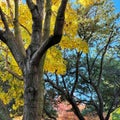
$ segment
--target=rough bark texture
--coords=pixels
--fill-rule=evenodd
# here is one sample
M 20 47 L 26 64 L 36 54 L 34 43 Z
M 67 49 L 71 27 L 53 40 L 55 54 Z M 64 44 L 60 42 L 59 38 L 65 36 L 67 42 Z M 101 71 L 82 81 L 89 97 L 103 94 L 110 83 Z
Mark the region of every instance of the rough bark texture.
M 44 61 L 41 61 L 41 64 L 36 66 L 37 65 L 31 65 L 28 60 L 26 63 L 24 78 L 25 82 L 24 93 L 25 91 L 24 96 L 24 118 L 22 119 L 27 120 L 40 120 L 42 116 L 43 102 L 44 101 L 43 98 L 44 93 L 42 93 L 43 91 L 43 86 L 44 88 L 42 76 L 43 74 L 43 65 Z

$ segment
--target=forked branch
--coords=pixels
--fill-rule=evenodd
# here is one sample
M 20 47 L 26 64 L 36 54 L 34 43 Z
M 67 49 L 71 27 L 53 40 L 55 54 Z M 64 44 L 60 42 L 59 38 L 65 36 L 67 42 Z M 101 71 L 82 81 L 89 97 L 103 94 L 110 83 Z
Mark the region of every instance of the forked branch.
M 40 59 L 47 49 L 54 45 L 59 43 L 61 39 L 64 25 L 65 13 L 65 11 L 68 0 L 62 0 L 61 3 L 61 5 L 60 5 L 56 19 L 55 25 L 54 32 L 53 36 L 49 37 L 49 39 L 47 39 L 43 42 L 39 48 L 34 54 L 32 57 L 31 62 L 33 64 L 38 64 Z

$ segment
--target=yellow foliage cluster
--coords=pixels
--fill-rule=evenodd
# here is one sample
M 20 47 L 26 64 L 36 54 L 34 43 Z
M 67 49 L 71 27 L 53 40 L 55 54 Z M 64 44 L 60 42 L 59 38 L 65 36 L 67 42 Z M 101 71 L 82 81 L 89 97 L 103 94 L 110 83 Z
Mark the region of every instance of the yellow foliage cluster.
M 46 58 L 44 67 L 46 71 L 50 71 L 50 72 L 54 73 L 56 72 L 54 71 L 58 71 L 56 73 L 58 74 L 65 74 L 66 70 L 66 63 L 64 59 L 62 57 L 62 53 L 59 51 L 61 50 L 59 50 L 55 47 L 53 47 L 49 49 L 47 53 L 47 57 Z
M 78 21 L 76 20 L 78 20 L 77 16 L 77 12 L 72 8 L 70 4 L 68 4 L 66 10 L 65 19 L 64 30 L 64 34 L 66 34 L 70 36 L 71 38 L 75 36 L 76 36 L 78 27 Z M 55 22 L 55 18 L 57 14 L 58 7 L 60 3 L 61 0 L 52 0 L 53 5 L 52 6 L 52 15 L 51 22 L 52 20 L 51 25 L 51 31 L 53 31 L 54 26 Z
M 19 18 L 21 28 L 21 32 L 25 47 L 26 49 L 29 45 L 31 36 L 28 34 L 32 32 L 32 17 L 30 11 L 29 12 L 28 8 L 26 4 L 20 4 L 19 11 L 19 15 L 20 13 Z
M 86 7 L 93 5 L 93 4 L 101 2 L 103 0 L 78 0 L 80 4 Z
M 60 43 L 60 45 L 62 48 L 63 49 L 68 48 L 72 50 L 76 48 L 78 52 L 79 50 L 79 52 L 82 51 L 85 53 L 88 53 L 88 44 L 83 40 L 79 38 L 74 38 L 72 41 L 68 36 L 64 36 L 66 37 L 63 37 L 63 39 Z M 69 43 L 69 44 L 68 45 L 68 43 Z
M 0 90 L 0 99 L 5 103 L 3 104 L 7 104 L 13 99 L 15 99 L 15 104 L 13 104 L 13 109 L 16 110 L 19 106 L 23 106 L 24 102 L 23 104 L 23 97 L 22 99 L 23 93 L 23 82 L 21 81 L 19 81 L 11 76 L 12 75 L 8 74 L 7 77 L 3 76 L 7 79 L 6 80 L 10 86 L 9 90 L 6 92 L 3 91 L 1 87 Z
M 61 45 L 62 49 L 68 48 L 71 49 L 71 50 L 76 48 L 78 52 L 79 50 L 79 52 L 82 51 L 85 53 L 89 53 L 87 52 L 89 51 L 87 42 L 86 42 L 83 40 L 79 38 L 74 38 L 72 41 L 68 36 L 64 36 L 62 41 L 60 43 L 60 47 Z M 69 43 L 69 44 L 68 45 L 68 43 Z
M 4 90 L 1 86 L 0 89 L 0 99 L 5 103 L 3 104 L 7 104 L 13 99 L 15 99 L 15 102 L 12 107 L 13 107 L 14 111 L 15 110 L 18 108 L 20 107 L 18 106 L 23 106 L 24 102 L 23 104 L 23 81 L 20 81 L 16 79 L 17 78 L 12 75 L 7 71 L 6 72 L 7 67 L 12 71 L 16 72 L 19 76 L 22 76 L 22 74 L 16 62 L 12 56 L 10 52 L 5 44 L 1 43 L 0 45 L 0 49 L 1 47 L 3 48 L 1 49 L 0 50 L 1 53 L 0 58 L 1 63 L 3 66 L 0 71 L 0 80 L 2 80 L 2 82 L 7 84 L 9 87 Z
M 78 27 L 78 16 L 76 11 L 72 8 L 70 4 L 68 4 L 67 7 L 65 17 L 64 31 L 63 34 L 64 34 L 61 41 L 59 45 L 60 45 L 62 49 L 68 48 L 69 49 L 77 49 L 79 51 L 84 51 L 82 52 L 87 53 L 88 51 L 88 45 L 85 41 L 78 38 L 76 38 Z M 52 8 L 53 14 L 51 22 L 52 21 L 51 25 L 52 24 L 51 26 L 53 26 L 52 29 L 54 26 L 55 18 L 54 16 L 56 15 L 58 7 L 57 8 L 58 4 L 59 6 L 60 0 L 53 0 L 53 4 Z

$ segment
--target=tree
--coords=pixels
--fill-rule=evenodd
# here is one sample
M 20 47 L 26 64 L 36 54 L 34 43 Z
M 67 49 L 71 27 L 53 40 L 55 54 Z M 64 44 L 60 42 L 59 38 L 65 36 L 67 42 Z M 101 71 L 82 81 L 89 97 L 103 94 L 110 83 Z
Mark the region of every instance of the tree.
M 50 8 L 51 4 L 49 0 L 46 1 L 46 14 L 45 18 L 43 17 L 44 7 L 44 1 L 40 0 L 36 0 L 36 4 L 31 0 L 26 0 L 29 9 L 32 15 L 32 19 L 33 23 L 32 28 L 31 42 L 28 48 L 25 50 L 22 40 L 22 38 L 19 25 L 19 12 L 18 8 L 19 6 L 19 2 L 20 1 L 16 0 L 14 1 L 15 9 L 14 27 L 15 28 L 11 30 L 8 24 L 8 22 L 2 8 L 0 8 L 0 15 L 5 29 L 0 30 L 0 37 L 1 41 L 5 43 L 7 45 L 16 61 L 22 72 L 24 80 L 24 112 L 23 119 L 26 120 L 37 120 L 41 119 L 42 115 L 43 103 L 44 84 L 43 79 L 43 68 L 45 56 L 45 51 L 46 53 L 47 49 L 56 44 L 60 42 L 62 35 L 63 28 L 64 22 L 65 9 L 67 4 L 67 0 L 62 0 L 57 15 L 54 30 L 53 35 L 49 36 L 49 29 L 51 12 Z M 10 6 L 10 1 L 9 0 L 7 1 L 9 8 Z M 43 19 L 44 21 L 44 28 L 43 25 Z
M 84 102 L 87 106 L 87 107 L 91 109 L 92 112 L 95 111 L 99 117 L 100 120 L 108 120 L 110 116 L 110 112 L 111 114 L 119 105 L 120 94 L 118 92 L 120 88 L 119 83 L 119 75 L 116 71 L 120 70 L 119 69 L 119 52 L 119 31 L 120 27 L 119 26 L 116 22 L 119 18 L 119 14 L 115 14 L 114 11 L 113 3 L 110 1 L 106 0 L 101 4 L 97 6 L 96 5 L 88 8 L 81 7 L 78 11 L 79 17 L 79 25 L 78 34 L 80 38 L 84 41 L 87 41 L 89 46 L 89 53 L 85 55 L 80 51 L 70 47 L 69 46 L 70 50 L 64 50 L 63 54 L 68 63 L 67 66 L 67 70 L 66 75 L 63 75 L 55 77 L 57 79 L 54 79 L 48 74 L 46 78 L 46 81 L 50 83 L 53 87 L 57 89 L 64 98 L 65 99 L 71 104 L 72 104 L 73 110 L 80 120 L 84 119 L 83 116 L 77 107 L 77 103 L 80 102 Z M 80 117 L 80 113 L 82 116 L 83 117 Z M 72 48 L 72 52 L 70 52 L 71 50 Z M 90 112 L 89 110 L 88 108 L 88 112 Z M 104 116 L 104 112 L 106 113 Z

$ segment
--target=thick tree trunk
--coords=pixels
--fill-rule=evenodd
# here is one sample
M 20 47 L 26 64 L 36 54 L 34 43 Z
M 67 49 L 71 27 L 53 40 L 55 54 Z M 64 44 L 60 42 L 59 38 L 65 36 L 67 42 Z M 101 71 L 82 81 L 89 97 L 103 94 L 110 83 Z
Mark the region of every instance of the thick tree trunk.
M 25 81 L 24 86 L 24 111 L 23 120 L 41 120 L 42 116 L 44 100 L 44 89 L 43 72 L 44 58 L 42 58 L 40 62 L 40 65 L 31 65 L 29 61 L 29 59 L 26 63 L 26 65 L 24 71 L 24 83 Z

